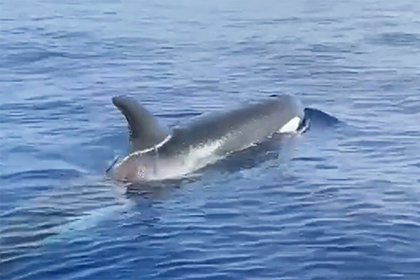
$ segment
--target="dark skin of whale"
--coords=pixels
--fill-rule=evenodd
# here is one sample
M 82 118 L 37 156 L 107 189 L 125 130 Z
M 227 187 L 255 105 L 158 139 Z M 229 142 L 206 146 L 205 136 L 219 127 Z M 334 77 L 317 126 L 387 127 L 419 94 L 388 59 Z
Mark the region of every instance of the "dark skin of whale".
M 128 123 L 129 132 L 130 150 L 132 152 L 140 150 L 148 149 L 161 142 L 168 136 L 167 132 L 160 128 L 158 122 L 149 111 L 138 103 L 135 99 L 124 96 L 117 96 L 112 99 L 113 104 L 120 110 L 125 117 Z
M 172 137 L 166 144 L 158 149 L 159 155 L 172 156 L 187 151 L 193 147 L 203 145 L 217 141 L 221 141 L 222 145 L 218 148 L 216 152 L 218 156 L 225 156 L 233 152 L 241 150 L 253 144 L 259 143 L 280 130 L 291 118 L 291 116 L 297 116 L 303 119 L 303 114 L 293 100 L 286 100 L 293 97 L 287 96 L 278 97 L 274 96 L 266 100 L 240 106 L 232 110 L 222 112 L 216 112 L 202 115 L 194 119 L 190 122 L 173 130 Z
M 263 141 L 285 128 L 293 121 L 292 131 L 288 128 L 284 132 L 288 133 L 295 131 L 300 122 L 304 119 L 304 112 L 302 106 L 292 95 L 275 95 L 259 101 L 240 105 L 232 109 L 204 114 L 181 126 L 174 128 L 170 136 L 150 149 L 136 151 L 129 155 L 114 167 L 114 177 L 117 181 L 126 182 L 136 182 L 162 180 L 180 177 L 204 167 L 235 152 L 240 151 Z M 153 128 L 147 127 L 153 135 L 165 135 L 158 131 L 155 122 Z M 142 139 L 134 139 L 138 144 Z M 155 138 L 160 141 L 162 136 Z M 137 134 L 142 133 L 137 130 Z

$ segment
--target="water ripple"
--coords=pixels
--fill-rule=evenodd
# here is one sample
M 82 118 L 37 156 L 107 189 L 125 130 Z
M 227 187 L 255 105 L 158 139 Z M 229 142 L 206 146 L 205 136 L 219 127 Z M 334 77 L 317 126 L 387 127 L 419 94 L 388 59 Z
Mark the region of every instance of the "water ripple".
M 304 279 L 419 279 L 420 248 L 419 157 L 419 90 L 418 85 L 419 5 L 405 1 L 376 0 L 360 1 L 293 1 L 224 1 L 223 5 L 202 1 L 147 1 L 140 6 L 135 2 L 96 1 L 94 5 L 46 0 L 35 3 L 0 2 L 2 33 L 0 40 L 0 96 L 0 279 Z M 205 112 L 231 104 L 284 92 L 296 94 L 307 108 L 305 112 L 311 123 L 310 130 L 289 143 L 278 143 L 241 153 L 201 172 L 199 177 L 156 185 L 120 187 L 105 179 L 104 172 L 114 157 L 124 155 L 128 147 L 126 121 L 112 105 L 111 96 L 126 94 L 133 96 L 154 113 L 162 124 L 170 127 Z

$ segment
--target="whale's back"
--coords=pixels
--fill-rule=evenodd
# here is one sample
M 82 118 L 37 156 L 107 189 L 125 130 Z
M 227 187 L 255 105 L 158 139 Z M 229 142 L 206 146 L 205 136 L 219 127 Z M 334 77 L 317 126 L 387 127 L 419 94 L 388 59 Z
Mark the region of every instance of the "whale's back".
M 150 149 L 132 153 L 115 166 L 113 173 L 116 179 L 122 181 L 151 181 L 182 177 L 187 174 L 202 168 L 234 152 L 242 150 L 266 139 L 277 132 L 287 132 L 296 131 L 304 116 L 302 105 L 292 96 L 286 95 L 271 97 L 259 102 L 244 105 L 230 110 L 201 115 L 187 123 L 174 129 L 172 135 L 160 144 Z
M 268 98 L 262 101 L 241 106 L 229 111 L 215 112 L 205 114 L 193 119 L 188 123 L 180 127 L 175 128 L 171 139 L 166 145 L 162 146 L 160 154 L 166 154 L 170 155 L 200 148 L 207 149 L 212 148 L 217 155 L 222 156 L 226 154 L 246 148 L 255 143 L 260 142 L 277 132 L 281 132 L 282 128 L 288 128 L 287 125 L 297 120 L 296 129 L 304 115 L 303 109 L 300 103 L 292 95 L 282 95 Z

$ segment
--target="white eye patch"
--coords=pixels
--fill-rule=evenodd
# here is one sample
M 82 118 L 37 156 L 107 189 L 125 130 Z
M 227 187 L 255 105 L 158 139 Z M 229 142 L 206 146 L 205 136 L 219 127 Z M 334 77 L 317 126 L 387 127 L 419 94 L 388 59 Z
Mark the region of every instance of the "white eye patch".
M 292 119 L 283 126 L 279 131 L 281 133 L 289 133 L 296 132 L 298 128 L 301 121 L 302 120 L 298 117 L 295 117 Z

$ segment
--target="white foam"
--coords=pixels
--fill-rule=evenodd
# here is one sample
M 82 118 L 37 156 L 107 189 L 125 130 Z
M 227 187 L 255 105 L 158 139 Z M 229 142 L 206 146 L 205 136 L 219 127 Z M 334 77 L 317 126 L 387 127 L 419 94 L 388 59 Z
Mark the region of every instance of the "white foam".
M 91 229 L 95 227 L 100 223 L 113 218 L 120 217 L 122 213 L 127 211 L 136 205 L 131 201 L 127 200 L 124 204 L 120 204 L 108 206 L 103 208 L 96 209 L 88 213 L 73 220 L 71 220 L 67 223 L 63 225 L 60 225 L 55 228 L 57 234 L 47 237 L 43 242 L 49 243 L 62 241 L 70 238 L 74 238 L 74 235 L 80 232 L 84 232 Z
M 163 141 L 154 146 L 144 150 L 137 151 L 129 155 L 140 155 L 159 148 L 162 146 L 172 138 L 172 135 L 168 135 Z
M 110 170 L 113 165 L 115 167 L 113 168 L 118 168 L 127 160 L 131 157 L 134 156 L 139 156 L 147 153 L 153 150 L 156 150 L 162 146 L 171 139 L 172 135 L 168 135 L 163 141 L 152 147 L 142 150 L 136 151 L 130 154 L 126 155 L 127 156 L 118 162 L 118 158 L 109 169 L 108 167 L 108 170 Z
M 217 140 L 209 143 L 203 144 L 193 148 L 186 153 L 188 154 L 181 154 L 177 157 L 165 162 L 161 162 L 161 163 L 153 177 L 154 180 L 159 180 L 173 178 L 178 178 L 182 177 L 203 167 L 213 162 L 217 161 L 216 151 L 222 144 L 222 140 Z

